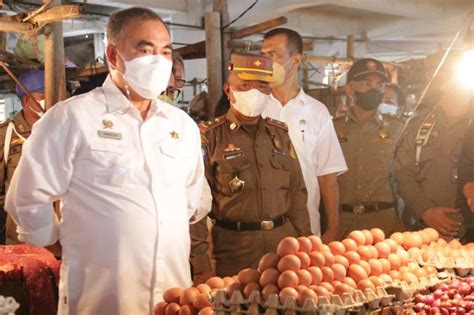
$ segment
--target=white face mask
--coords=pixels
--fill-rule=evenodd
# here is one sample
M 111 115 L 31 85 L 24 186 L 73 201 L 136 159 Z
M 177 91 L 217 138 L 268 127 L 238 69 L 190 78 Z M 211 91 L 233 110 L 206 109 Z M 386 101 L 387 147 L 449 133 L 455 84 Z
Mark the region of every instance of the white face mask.
M 45 110 L 45 100 L 37 100 L 38 103 L 43 110 Z
M 232 92 L 236 101 L 231 105 L 243 115 L 249 117 L 256 117 L 261 115 L 268 100 L 268 95 L 264 94 L 257 89 L 252 89 L 248 91 L 243 92 L 235 91 L 231 89 Z
M 398 111 L 398 106 L 391 104 L 385 103 L 381 103 L 378 108 L 380 114 L 390 115 L 394 116 L 397 115 Z
M 145 99 L 152 99 L 158 97 L 167 87 L 172 68 L 172 62 L 161 55 L 151 55 L 135 58 L 129 61 L 124 60 L 125 70 L 123 76 L 132 89 Z

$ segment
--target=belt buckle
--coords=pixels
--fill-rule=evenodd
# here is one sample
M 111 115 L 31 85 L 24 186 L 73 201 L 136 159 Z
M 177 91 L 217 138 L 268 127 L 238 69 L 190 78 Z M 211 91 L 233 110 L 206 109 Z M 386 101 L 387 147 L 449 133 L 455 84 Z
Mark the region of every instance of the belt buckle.
M 361 214 L 365 213 L 365 206 L 363 205 L 355 205 L 357 206 L 353 206 L 353 213 L 357 214 Z
M 274 228 L 274 222 L 272 221 L 261 221 L 260 226 L 262 230 L 270 230 Z

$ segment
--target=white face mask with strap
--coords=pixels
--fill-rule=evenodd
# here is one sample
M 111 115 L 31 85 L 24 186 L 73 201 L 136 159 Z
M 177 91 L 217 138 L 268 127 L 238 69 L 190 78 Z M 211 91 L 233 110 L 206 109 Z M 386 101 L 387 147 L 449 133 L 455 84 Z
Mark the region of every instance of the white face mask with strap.
M 236 101 L 231 105 L 243 115 L 249 117 L 256 117 L 261 115 L 268 100 L 269 96 L 263 93 L 257 89 L 252 89 L 248 91 L 235 91 L 231 89 L 231 90 Z

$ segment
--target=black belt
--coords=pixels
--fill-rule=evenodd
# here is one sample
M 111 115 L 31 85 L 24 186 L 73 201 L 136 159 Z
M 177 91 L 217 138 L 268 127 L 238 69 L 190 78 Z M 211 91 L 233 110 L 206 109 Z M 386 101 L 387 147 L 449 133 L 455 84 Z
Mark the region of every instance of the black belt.
M 283 225 L 285 221 L 285 216 L 283 215 L 272 220 L 257 222 L 244 222 L 226 221 L 217 219 L 217 218 L 213 220 L 215 225 L 227 229 L 237 231 L 247 231 L 268 230 L 272 230 L 272 229 Z
M 377 202 L 379 203 L 361 204 L 343 204 L 341 205 L 341 209 L 343 212 L 347 212 L 351 213 L 360 214 L 379 211 L 387 209 L 394 208 L 394 203 L 384 202 Z

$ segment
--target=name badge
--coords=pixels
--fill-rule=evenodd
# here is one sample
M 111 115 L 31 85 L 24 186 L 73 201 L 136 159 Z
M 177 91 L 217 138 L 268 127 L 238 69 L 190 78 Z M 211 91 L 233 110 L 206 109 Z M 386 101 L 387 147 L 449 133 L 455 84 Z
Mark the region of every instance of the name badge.
M 122 138 L 122 134 L 118 132 L 108 131 L 102 130 L 98 130 L 98 135 L 99 137 L 111 139 L 116 140 L 121 140 Z
M 241 151 L 239 152 L 234 152 L 226 154 L 223 155 L 224 160 L 230 160 L 236 158 L 241 157 L 243 156 L 243 152 Z

